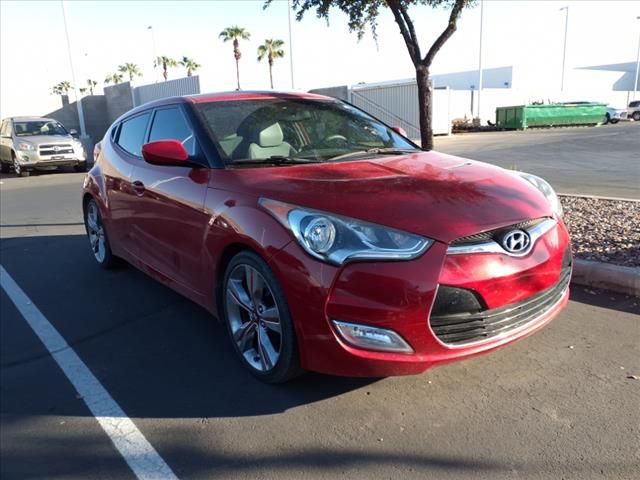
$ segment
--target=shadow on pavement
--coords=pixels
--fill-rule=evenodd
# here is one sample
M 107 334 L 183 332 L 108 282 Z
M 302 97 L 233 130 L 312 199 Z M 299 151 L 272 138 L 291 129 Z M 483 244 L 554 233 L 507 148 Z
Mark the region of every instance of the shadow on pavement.
M 622 312 L 640 315 L 640 298 L 630 296 L 613 292 L 599 290 L 589 287 L 578 285 L 571 285 L 570 300 L 577 302 L 602 308 L 610 309 Z
M 95 264 L 84 235 L 13 238 L 0 241 L 2 265 L 83 360 L 129 416 L 147 418 L 203 418 L 266 415 L 282 412 L 294 407 L 315 402 L 364 387 L 377 380 L 331 377 L 310 373 L 288 384 L 279 386 L 266 385 L 256 380 L 246 371 L 235 357 L 225 329 L 209 313 L 130 266 L 111 271 L 103 271 Z M 16 311 L 4 314 L 7 318 L 0 344 L 0 360 L 4 383 L 31 371 L 35 378 L 42 362 L 50 361 L 49 355 Z M 52 404 L 42 393 L 43 384 L 28 385 L 28 391 L 3 388 L 2 412 L 20 415 L 52 414 L 78 416 L 86 413 L 81 401 Z M 26 403 L 21 401 L 26 394 L 36 399 Z

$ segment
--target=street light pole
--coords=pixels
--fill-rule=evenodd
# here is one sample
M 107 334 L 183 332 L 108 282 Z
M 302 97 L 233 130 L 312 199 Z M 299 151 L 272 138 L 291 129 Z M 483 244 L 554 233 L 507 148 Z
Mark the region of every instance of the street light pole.
M 562 64 L 561 87 L 560 91 L 562 92 L 564 91 L 565 69 L 566 59 L 567 37 L 568 26 L 569 6 L 565 6 L 560 9 L 560 11 L 565 10 L 566 12 L 565 19 L 564 40 L 563 55 Z
M 637 52 L 636 69 L 633 98 L 635 100 L 636 96 L 636 92 L 638 89 L 638 85 L 640 69 L 640 34 L 639 36 L 638 48 Z M 640 21 L 640 16 L 639 16 L 635 18 Z
M 291 85 L 291 89 L 294 90 L 294 77 L 293 54 L 292 35 L 291 12 L 292 8 L 290 0 L 287 1 L 288 17 L 288 22 L 289 44 L 289 57 L 290 67 Z
M 483 18 L 484 0 L 481 0 L 480 19 L 480 28 L 479 51 L 479 68 L 478 66 L 479 74 L 478 99 L 478 105 L 477 116 L 481 124 L 481 93 L 483 86 L 482 56 L 483 25 Z
M 66 15 L 66 4 L 65 0 L 61 0 L 62 13 L 68 52 L 69 62 L 74 91 L 75 93 L 77 107 L 79 123 L 81 137 L 83 138 L 87 137 L 86 133 L 83 109 L 82 104 L 82 100 L 79 94 L 75 74 L 72 57 L 72 53 Z
M 157 65 L 157 55 L 155 42 L 155 38 L 153 26 L 149 25 L 147 28 L 151 33 L 152 48 L 153 56 L 153 68 L 154 72 L 155 82 L 156 84 L 158 82 Z

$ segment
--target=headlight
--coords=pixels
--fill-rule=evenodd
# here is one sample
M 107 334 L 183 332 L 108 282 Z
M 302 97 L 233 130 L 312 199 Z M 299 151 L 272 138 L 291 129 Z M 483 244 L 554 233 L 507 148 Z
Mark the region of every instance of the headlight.
M 340 265 L 350 260 L 411 260 L 421 255 L 434 243 L 431 239 L 390 228 L 328 213 L 288 204 L 270 199 L 261 198 L 258 203 L 291 231 L 304 250 L 314 257 L 333 264 Z
M 559 198 L 549 183 L 540 177 L 529 173 L 519 172 L 519 175 L 530 183 L 542 193 L 548 201 L 552 209 L 558 216 L 562 217 L 563 211 Z
M 23 142 L 17 144 L 18 148 L 18 149 L 22 151 L 34 151 L 36 150 L 35 146 L 29 143 Z

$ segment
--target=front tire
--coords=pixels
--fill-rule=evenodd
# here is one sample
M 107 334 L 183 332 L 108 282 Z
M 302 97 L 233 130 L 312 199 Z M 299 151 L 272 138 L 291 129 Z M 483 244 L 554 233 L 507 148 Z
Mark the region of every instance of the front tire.
M 3 173 L 9 173 L 11 169 L 9 164 L 8 163 L 0 162 L 0 171 Z
M 284 293 L 274 274 L 264 260 L 254 253 L 245 251 L 235 255 L 227 267 L 224 277 L 221 303 L 224 322 L 231 338 L 233 347 L 242 362 L 254 376 L 266 383 L 283 383 L 302 373 L 293 323 Z
M 611 114 L 607 113 L 606 112 L 605 117 L 602 123 L 603 125 L 607 125 L 611 120 L 610 115 Z
M 632 115 L 632 117 L 634 121 L 640 121 L 640 111 L 635 111 Z
M 23 170 L 16 158 L 13 155 L 13 165 L 16 176 L 23 177 L 28 177 L 30 174 L 30 172 L 26 170 Z
M 87 171 L 87 163 L 86 161 L 78 164 L 73 167 L 75 172 L 79 172 L 78 173 Z
M 104 269 L 110 269 L 117 265 L 117 259 L 112 253 L 105 227 L 103 223 L 101 214 L 97 202 L 92 198 L 87 203 L 84 213 L 84 221 L 86 230 L 90 244 L 91 250 L 97 263 Z

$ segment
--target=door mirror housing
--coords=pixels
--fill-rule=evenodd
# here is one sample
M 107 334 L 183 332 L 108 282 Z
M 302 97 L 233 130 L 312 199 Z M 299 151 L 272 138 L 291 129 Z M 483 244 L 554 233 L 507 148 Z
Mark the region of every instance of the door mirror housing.
M 162 140 L 145 144 L 142 148 L 142 156 L 146 162 L 154 165 L 177 166 L 190 166 L 189 155 L 181 142 L 177 140 Z
M 392 126 L 391 129 L 397 133 L 404 137 L 407 137 L 407 133 L 402 127 L 398 126 Z
M 75 129 L 71 129 L 70 128 L 69 133 L 71 136 L 76 138 L 79 137 L 78 131 Z

